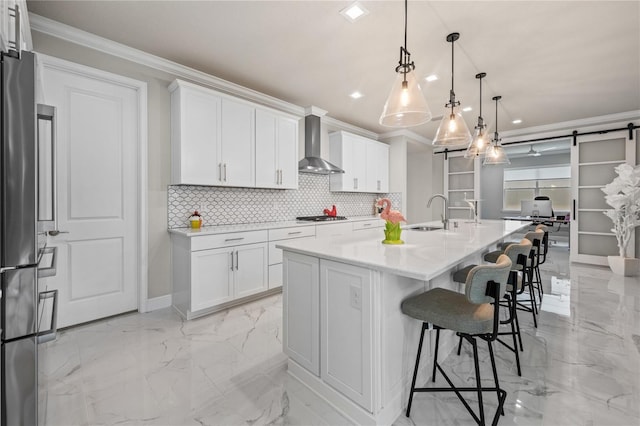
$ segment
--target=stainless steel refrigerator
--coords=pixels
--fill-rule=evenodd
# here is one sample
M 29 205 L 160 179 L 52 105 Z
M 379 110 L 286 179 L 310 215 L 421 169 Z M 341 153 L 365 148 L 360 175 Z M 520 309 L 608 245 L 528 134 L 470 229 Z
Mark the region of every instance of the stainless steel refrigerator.
M 38 200 L 43 196 L 38 194 L 39 181 L 38 170 L 39 153 L 37 136 L 38 132 L 38 118 L 35 97 L 35 56 L 30 52 L 12 53 L 1 55 L 1 99 L 0 200 L 0 243 L 1 297 L 0 309 L 1 347 L 0 417 L 2 425 L 36 425 L 38 396 L 37 379 L 38 344 L 38 307 L 41 296 L 38 290 L 38 263 L 46 249 L 46 232 L 38 226 Z M 41 180 L 48 180 L 48 176 L 40 176 Z

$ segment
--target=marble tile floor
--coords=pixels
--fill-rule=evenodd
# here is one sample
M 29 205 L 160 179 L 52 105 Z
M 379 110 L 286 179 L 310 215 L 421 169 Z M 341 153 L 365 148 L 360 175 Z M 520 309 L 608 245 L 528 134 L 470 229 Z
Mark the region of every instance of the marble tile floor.
M 281 339 L 281 297 L 277 295 L 200 319 L 184 322 L 170 308 L 145 314 L 128 314 L 62 331 L 57 340 L 42 346 L 40 364 L 40 425 L 349 425 L 349 421 L 287 374 Z M 525 352 L 521 354 L 523 377 L 516 375 L 513 353 L 495 345 L 501 383 L 508 393 L 501 425 L 619 425 L 640 426 L 640 283 L 639 279 L 613 276 L 607 268 L 574 264 L 569 267 L 567 247 L 552 247 L 549 260 L 542 266 L 545 292 L 538 328 L 534 328 L 530 314 L 521 314 Z M 402 414 L 395 422 L 396 426 L 419 425 L 470 425 L 475 424 L 454 394 L 416 394 L 410 420 Z M 466 345 L 461 356 L 449 355 L 443 363 L 453 379 L 468 386 L 474 379 L 470 350 Z M 480 345 L 483 378 L 489 383 L 491 376 L 486 345 Z M 488 413 L 495 408 L 495 397 L 487 394 L 485 401 Z

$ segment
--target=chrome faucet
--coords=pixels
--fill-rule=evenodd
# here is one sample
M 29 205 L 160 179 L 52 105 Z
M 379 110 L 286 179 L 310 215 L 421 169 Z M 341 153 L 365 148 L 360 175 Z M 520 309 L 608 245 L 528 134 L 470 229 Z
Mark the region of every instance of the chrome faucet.
M 435 194 L 428 200 L 427 207 L 428 208 L 430 207 L 433 199 L 436 198 L 442 198 L 444 201 L 444 214 L 442 215 L 441 216 L 444 229 L 447 230 L 449 229 L 449 216 L 448 199 L 442 194 Z

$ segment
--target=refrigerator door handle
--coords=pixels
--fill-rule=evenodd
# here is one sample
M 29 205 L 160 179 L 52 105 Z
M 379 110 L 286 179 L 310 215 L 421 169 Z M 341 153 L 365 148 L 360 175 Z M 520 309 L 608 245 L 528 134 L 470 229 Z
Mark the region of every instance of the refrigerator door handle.
M 57 314 L 58 294 L 58 290 L 57 289 L 53 290 L 45 291 L 39 293 L 39 303 L 47 299 L 53 298 L 53 304 L 51 316 L 50 329 L 43 331 L 38 331 L 37 336 L 37 343 L 40 344 L 48 342 L 56 339 L 57 335 Z

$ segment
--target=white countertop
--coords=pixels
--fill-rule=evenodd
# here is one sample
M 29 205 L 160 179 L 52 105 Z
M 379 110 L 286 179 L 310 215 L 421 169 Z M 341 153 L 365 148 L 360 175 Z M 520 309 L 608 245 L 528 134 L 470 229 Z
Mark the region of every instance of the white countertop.
M 378 219 L 383 220 L 378 217 L 372 215 L 370 216 L 363 216 L 351 217 L 345 220 L 325 221 L 297 221 L 295 220 L 289 221 L 267 222 L 231 225 L 205 226 L 200 229 L 182 228 L 174 228 L 168 230 L 170 233 L 186 237 L 220 234 L 234 232 L 275 229 L 293 227 L 316 225 L 324 225 L 342 223 L 347 223 Z
M 388 272 L 398 275 L 423 280 L 429 280 L 452 268 L 470 255 L 483 250 L 510 235 L 529 225 L 530 221 L 483 220 L 479 225 L 458 221 L 459 227 L 446 231 L 441 229 L 427 232 L 404 229 L 401 237 L 406 243 L 402 245 L 389 245 L 380 243 L 384 238 L 383 230 L 379 232 L 379 238 L 372 238 L 369 231 L 363 239 L 355 236 L 299 241 L 292 240 L 279 242 L 276 247 L 284 250 L 369 268 L 373 270 Z M 441 226 L 440 222 L 431 222 L 423 225 Z M 409 225 L 416 226 L 421 224 Z

